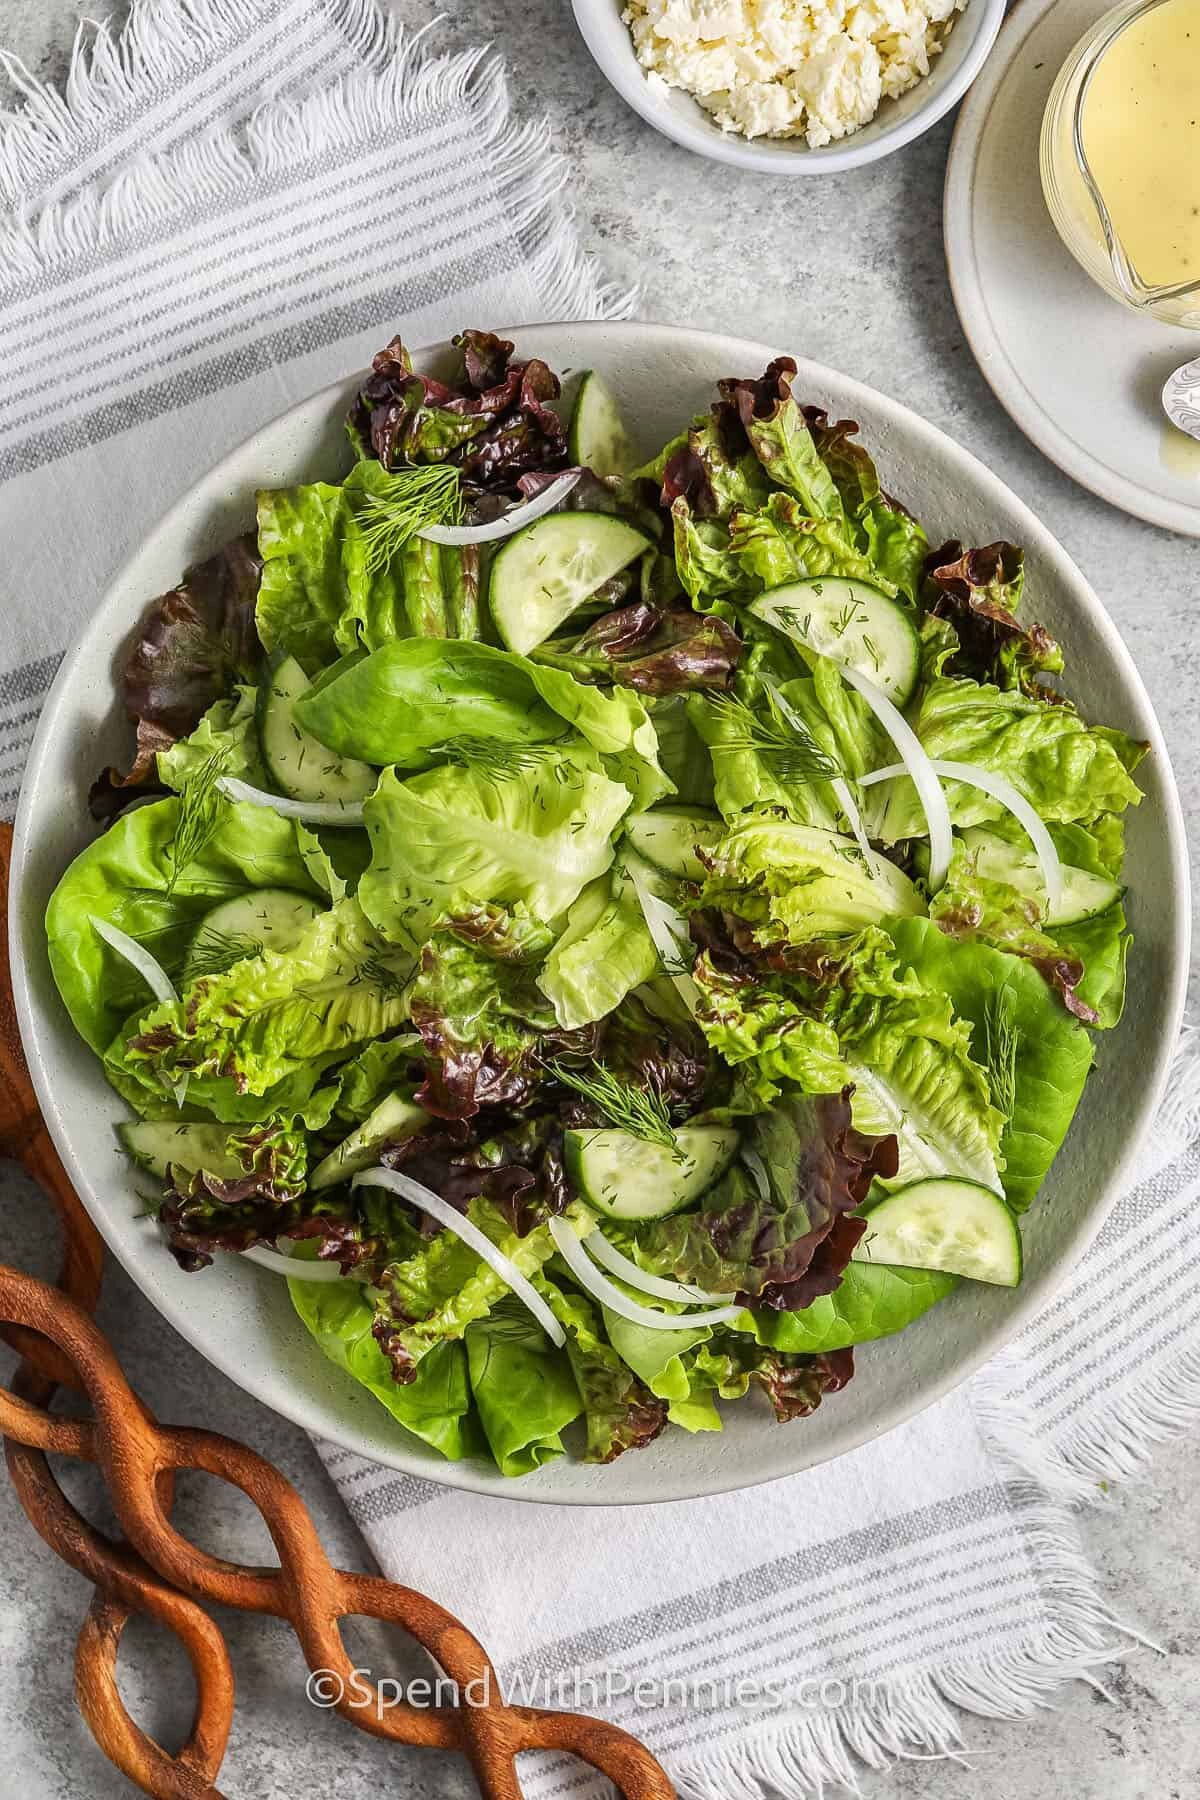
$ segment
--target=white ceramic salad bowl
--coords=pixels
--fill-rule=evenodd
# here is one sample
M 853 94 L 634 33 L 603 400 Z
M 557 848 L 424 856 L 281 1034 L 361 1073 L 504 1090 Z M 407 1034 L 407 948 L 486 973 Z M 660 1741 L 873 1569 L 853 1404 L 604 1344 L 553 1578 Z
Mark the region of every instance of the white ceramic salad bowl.
M 1135 940 L 1126 1014 L 1098 1043 L 1098 1062 L 1066 1143 L 1024 1225 L 1026 1275 L 1017 1291 L 968 1283 L 898 1336 L 862 1347 L 855 1381 L 808 1419 L 777 1426 L 764 1404 L 729 1407 L 723 1435 L 690 1437 L 678 1430 L 604 1468 L 565 1458 L 515 1482 L 478 1463 L 445 1463 L 402 1429 L 369 1394 L 326 1360 L 295 1316 L 283 1281 L 230 1255 L 197 1276 L 179 1270 L 136 1196 L 112 1129 L 122 1110 L 94 1057 L 72 1028 L 50 977 L 43 924 L 46 901 L 63 870 L 92 833 L 85 797 L 96 768 L 118 758 L 126 736 L 115 685 L 123 647 L 146 602 L 253 520 L 255 489 L 329 477 L 345 465 L 342 419 L 355 382 L 330 387 L 274 421 L 203 477 L 164 519 L 100 602 L 88 630 L 65 659 L 38 726 L 18 813 L 11 888 L 10 933 L 17 1009 L 29 1064 L 47 1122 L 70 1175 L 111 1249 L 163 1315 L 216 1366 L 261 1400 L 311 1431 L 413 1475 L 524 1501 L 617 1504 L 689 1498 L 769 1481 L 834 1457 L 883 1434 L 939 1398 L 993 1355 L 1046 1301 L 1096 1234 L 1119 1190 L 1161 1091 L 1182 1009 L 1189 936 L 1189 905 L 1182 812 L 1161 734 L 1140 678 L 1103 606 L 1059 544 L 1016 497 L 973 456 L 899 404 L 824 367 L 800 362 L 796 395 L 858 420 L 886 485 L 936 532 L 977 543 L 1007 538 L 1026 547 L 1029 607 L 1064 644 L 1071 692 L 1086 713 L 1150 742 L 1140 776 L 1146 799 L 1129 817 L 1129 914 Z M 513 333 L 522 352 L 544 356 L 558 370 L 595 368 L 617 393 L 643 453 L 652 453 L 693 413 L 706 409 L 719 376 L 758 374 L 776 352 L 752 342 L 652 324 L 529 326 Z M 419 368 L 437 370 L 447 346 L 417 355 Z

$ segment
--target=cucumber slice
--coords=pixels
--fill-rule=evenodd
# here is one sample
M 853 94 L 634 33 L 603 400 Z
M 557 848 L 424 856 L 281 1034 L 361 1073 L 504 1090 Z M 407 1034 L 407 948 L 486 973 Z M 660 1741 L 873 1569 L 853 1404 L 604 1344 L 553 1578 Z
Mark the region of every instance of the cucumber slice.
M 268 888 L 253 890 L 222 903 L 204 915 L 189 946 L 181 975 L 185 987 L 201 975 L 212 973 L 268 948 L 277 952 L 287 951 L 297 943 L 308 926 L 324 909 L 310 897 L 285 889 Z
M 223 1179 L 235 1179 L 245 1173 L 240 1159 L 228 1150 L 229 1128 L 216 1124 L 142 1121 L 117 1125 L 117 1135 L 122 1147 L 138 1166 L 158 1178 L 166 1179 L 172 1165 L 191 1171 L 203 1171 Z
M 274 666 L 258 687 L 256 722 L 262 759 L 268 774 L 280 794 L 297 800 L 334 803 L 360 802 L 374 792 L 379 772 L 368 764 L 337 755 L 299 725 L 293 714 L 294 703 L 309 691 L 309 682 L 296 659 L 287 657 Z
M 397 1091 L 385 1097 L 369 1115 L 367 1119 L 313 1170 L 308 1182 L 309 1191 L 318 1191 L 334 1185 L 378 1161 L 379 1150 L 386 1144 L 396 1142 L 412 1135 L 428 1122 L 428 1114 Z
M 550 637 L 565 619 L 603 584 L 652 547 L 649 537 L 617 516 L 578 512 L 549 514 L 515 534 L 503 544 L 492 561 L 488 598 L 494 623 L 507 649 L 525 654 Z
M 867 1215 L 868 1230 L 854 1252 L 855 1259 L 878 1264 L 941 1271 L 992 1284 L 1017 1287 L 1022 1275 L 1022 1243 L 1016 1218 L 1004 1200 L 985 1187 L 956 1178 L 932 1177 L 913 1183 L 886 1198 Z
M 829 577 L 802 581 L 773 590 L 752 603 L 749 611 L 804 647 L 855 669 L 875 683 L 901 708 L 914 692 L 920 673 L 920 642 L 910 614 L 899 604 L 866 582 L 842 577 Z
M 636 467 L 637 457 L 612 391 L 595 371 L 587 371 L 583 376 L 575 402 L 568 435 L 568 454 L 573 465 L 590 468 L 598 476 L 626 476 Z
M 599 1211 L 617 1220 L 648 1220 L 663 1217 L 695 1201 L 724 1173 L 738 1150 L 738 1133 L 727 1127 L 683 1126 L 674 1134 L 684 1160 L 676 1161 L 669 1149 L 617 1129 L 577 1130 L 566 1133 L 564 1151 L 567 1174 L 582 1196 Z
M 723 822 L 712 812 L 696 807 L 666 807 L 639 814 L 627 821 L 625 832 L 627 841 L 640 857 L 665 874 L 694 881 L 703 880 L 706 872 L 696 853 L 697 847 L 715 844 L 725 830 Z
M 962 841 L 985 879 L 1002 882 L 1046 905 L 1046 889 L 1038 858 L 1030 851 L 1021 849 L 998 835 L 980 827 L 972 827 L 962 832 Z M 1045 922 L 1047 927 L 1065 926 L 1094 918 L 1121 897 L 1121 886 L 1110 879 L 1070 865 L 1062 864 L 1062 891 L 1059 906 L 1047 911 Z

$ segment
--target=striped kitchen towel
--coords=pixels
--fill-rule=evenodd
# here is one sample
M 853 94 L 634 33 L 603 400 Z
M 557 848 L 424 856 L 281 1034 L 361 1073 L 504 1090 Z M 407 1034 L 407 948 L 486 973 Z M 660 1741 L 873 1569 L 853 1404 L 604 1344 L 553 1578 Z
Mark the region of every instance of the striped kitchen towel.
M 110 578 L 163 510 L 211 463 L 284 407 L 357 366 L 395 329 L 419 343 L 476 321 L 619 315 L 628 305 L 581 256 L 561 194 L 566 174 L 540 127 L 511 120 L 502 71 L 487 55 L 438 56 L 435 39 L 408 40 L 366 0 L 135 0 L 123 35 L 87 27 L 62 97 L 4 61 L 19 104 L 0 123 L 0 607 L 0 806 L 10 812 L 40 701 L 63 651 Z M 735 1800 L 808 1795 L 896 1755 L 956 1752 L 964 1731 L 960 1707 L 1010 1717 L 1042 1704 L 1065 1677 L 1090 1674 L 1126 1641 L 1106 1610 L 1068 1509 L 1188 1420 L 1200 1404 L 1200 1293 L 1184 1265 L 1200 1211 L 1200 1058 L 1184 1048 L 1139 1177 L 1065 1295 L 984 1375 L 903 1429 L 833 1465 L 747 1494 L 634 1512 L 539 1509 L 452 1492 L 321 1447 L 351 1511 L 388 1573 L 430 1590 L 480 1630 L 513 1697 L 585 1707 L 628 1724 L 662 1755 L 686 1795 Z M 534 1800 L 598 1792 L 587 1773 L 550 1757 L 527 1769 Z

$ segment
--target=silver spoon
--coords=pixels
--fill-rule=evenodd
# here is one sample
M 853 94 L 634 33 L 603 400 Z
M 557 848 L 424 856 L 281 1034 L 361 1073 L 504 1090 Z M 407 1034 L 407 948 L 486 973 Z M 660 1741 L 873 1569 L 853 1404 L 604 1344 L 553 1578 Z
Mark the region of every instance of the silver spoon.
M 1200 356 L 1178 368 L 1167 380 L 1162 391 L 1162 403 L 1168 418 L 1177 428 L 1200 441 Z

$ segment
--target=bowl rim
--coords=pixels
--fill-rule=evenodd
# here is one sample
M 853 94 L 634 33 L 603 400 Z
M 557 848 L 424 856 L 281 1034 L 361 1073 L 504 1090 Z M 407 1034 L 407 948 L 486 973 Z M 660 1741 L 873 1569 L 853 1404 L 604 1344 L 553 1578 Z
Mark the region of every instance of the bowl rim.
M 817 1456 L 798 1453 L 791 1467 L 748 1476 L 731 1462 L 718 1479 L 677 1479 L 669 1492 L 606 1493 L 602 1483 L 587 1491 L 542 1492 L 502 1478 L 470 1460 L 434 1464 L 401 1442 L 391 1455 L 363 1445 L 349 1425 L 342 1436 L 308 1395 L 291 1393 L 274 1358 L 265 1363 L 265 1374 L 194 1342 L 193 1311 L 163 1290 L 150 1258 L 127 1259 L 118 1245 L 116 1228 L 92 1190 L 88 1170 L 57 1097 L 22 932 L 22 896 L 32 853 L 38 770 L 94 638 L 111 649 L 113 609 L 131 567 L 152 537 L 192 514 L 198 492 L 230 461 L 276 424 L 302 409 L 345 398 L 354 375 L 335 381 L 281 412 L 222 456 L 162 515 L 107 586 L 89 621 L 65 655 L 45 701 L 29 754 L 14 826 L 8 913 L 9 946 L 16 1016 L 28 1067 L 47 1128 L 76 1190 L 112 1253 L 159 1314 L 212 1365 L 252 1396 L 308 1432 L 380 1464 L 434 1484 L 534 1505 L 642 1505 L 696 1499 L 765 1485 L 845 1455 L 907 1422 L 946 1396 L 995 1356 L 1045 1306 L 1089 1248 L 1115 1205 L 1161 1100 L 1185 1008 L 1191 921 L 1191 889 L 1184 816 L 1172 763 L 1154 709 L 1131 655 L 1097 594 L 1063 546 L 1003 480 L 957 441 L 899 401 L 827 366 L 797 357 L 798 379 L 818 389 L 831 378 L 852 406 L 861 401 L 902 429 L 913 443 L 940 447 L 969 468 L 973 480 L 996 492 L 1018 519 L 1023 541 L 1062 575 L 1087 615 L 1089 626 L 1144 710 L 1152 755 L 1161 774 L 1164 835 L 1171 865 L 1164 873 L 1179 900 L 1168 996 L 1141 1100 L 1119 1158 L 1105 1179 L 1102 1196 L 1082 1220 L 1066 1248 L 1041 1276 L 1022 1285 L 1008 1315 L 983 1331 L 975 1349 L 871 1418 L 836 1428 Z M 763 365 L 782 353 L 768 345 L 720 333 L 646 322 L 546 321 L 501 329 L 504 336 L 566 330 L 582 339 L 617 332 L 677 354 L 680 345 L 745 357 L 749 366 Z M 445 339 L 412 351 L 417 361 L 435 358 L 450 349 Z
M 869 139 L 859 130 L 835 144 L 813 149 L 794 140 L 750 139 L 724 132 L 714 124 L 697 123 L 656 101 L 636 57 L 612 56 L 595 13 L 596 0 L 571 0 L 576 24 L 591 56 L 612 87 L 643 120 L 682 147 L 711 160 L 780 177 L 815 177 L 865 166 L 897 151 L 925 133 L 961 99 L 982 69 L 1004 20 L 1008 0 L 971 0 L 953 28 L 959 31 L 967 18 L 979 19 L 966 54 L 945 85 L 928 90 L 925 103 Z

